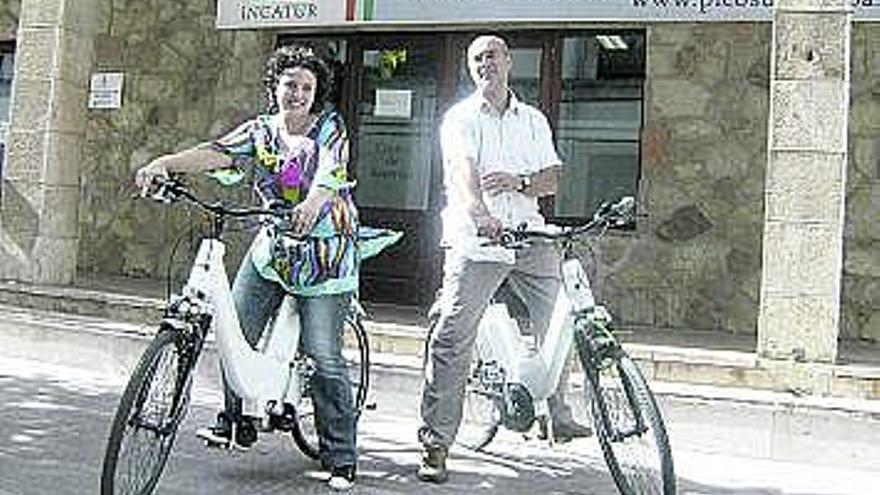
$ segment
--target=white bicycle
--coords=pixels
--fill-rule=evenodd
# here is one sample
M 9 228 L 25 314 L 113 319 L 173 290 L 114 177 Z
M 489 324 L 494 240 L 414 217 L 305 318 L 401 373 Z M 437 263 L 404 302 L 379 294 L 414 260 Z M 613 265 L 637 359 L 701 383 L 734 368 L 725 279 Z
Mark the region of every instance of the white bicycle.
M 547 429 L 547 438 L 553 439 L 548 400 L 556 392 L 573 344 L 584 376 L 583 388 L 573 387 L 566 394 L 566 400 L 572 408 L 579 405 L 584 417 L 591 417 L 609 469 L 620 493 L 624 495 L 673 495 L 677 491 L 670 445 L 659 407 L 644 377 L 614 336 L 611 316 L 605 308 L 596 302 L 583 266 L 574 251 L 576 239 L 590 233 L 599 237 L 610 228 L 626 225 L 632 219 L 635 201 L 630 196 L 615 204 L 602 206 L 587 225 L 554 232 L 506 230 L 496 244 L 513 249 L 537 242 L 552 242 L 561 250 L 561 270 L 563 282 L 546 335 L 538 348 L 528 345 L 504 304 L 494 303 L 489 306 L 479 326 L 472 366 L 467 380 L 464 414 L 457 441 L 464 446 L 479 451 L 492 440 L 501 426 L 520 432 L 527 432 L 538 419 Z
M 257 420 L 259 430 L 289 433 L 300 450 L 311 458 L 318 459 L 318 444 L 310 386 L 315 367 L 309 358 L 298 351 L 300 326 L 293 296 L 285 298 L 260 348 L 256 350 L 249 345 L 241 332 L 223 261 L 225 247 L 222 236 L 228 218 L 259 217 L 269 220 L 264 228 L 265 235 L 280 235 L 279 220 L 289 215 L 289 209 L 233 208 L 200 200 L 178 181 L 168 180 L 159 184 L 152 198 L 167 203 L 182 201 L 195 205 L 207 213 L 211 221 L 211 232 L 200 244 L 187 282 L 180 293 L 169 298 L 158 332 L 141 357 L 122 396 L 113 421 L 105 453 L 101 483 L 101 495 L 149 495 L 156 487 L 172 447 L 179 426 L 187 412 L 195 367 L 209 333 L 213 328 L 220 361 L 230 386 L 242 399 L 242 413 Z M 361 323 L 362 312 L 357 303 L 346 320 L 343 339 L 351 346 L 344 351 L 358 415 L 364 406 L 369 382 L 369 347 L 366 333 Z

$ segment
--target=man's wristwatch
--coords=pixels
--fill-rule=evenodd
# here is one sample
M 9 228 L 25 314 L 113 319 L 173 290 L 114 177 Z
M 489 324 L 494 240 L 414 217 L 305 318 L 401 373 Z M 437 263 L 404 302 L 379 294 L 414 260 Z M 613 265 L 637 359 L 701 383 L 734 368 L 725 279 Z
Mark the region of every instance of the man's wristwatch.
M 529 174 L 519 175 L 520 183 L 518 187 L 517 186 L 517 191 L 521 193 L 525 192 L 532 184 L 531 178 Z

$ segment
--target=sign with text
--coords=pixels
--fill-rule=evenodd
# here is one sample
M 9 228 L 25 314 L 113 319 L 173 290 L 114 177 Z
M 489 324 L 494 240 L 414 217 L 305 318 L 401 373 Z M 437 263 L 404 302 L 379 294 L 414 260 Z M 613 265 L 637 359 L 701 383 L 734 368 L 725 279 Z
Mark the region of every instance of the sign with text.
M 360 130 L 358 150 L 358 172 L 355 196 L 359 207 L 425 211 L 428 206 L 431 171 L 431 154 L 424 151 L 431 149 L 433 134 L 424 128 L 429 122 L 413 122 L 389 121 L 372 118 L 363 122 Z
M 218 0 L 218 28 L 288 27 L 302 25 L 364 23 L 458 23 L 512 21 L 643 21 L 647 22 L 668 21 L 768 21 L 772 18 L 773 0 Z M 880 21 L 880 0 L 847 0 L 847 4 L 854 12 L 854 20 Z
M 97 109 L 116 109 L 121 107 L 123 81 L 124 77 L 123 73 L 115 72 L 104 72 L 91 75 L 88 99 L 88 108 Z
M 412 114 L 412 91 L 404 90 L 376 89 L 376 94 L 374 110 L 374 116 L 398 117 L 403 118 L 411 118 Z
M 352 0 L 218 0 L 217 23 L 218 28 L 292 27 L 297 25 L 342 24 L 353 19 L 353 15 L 346 15 L 347 4 L 354 4 Z

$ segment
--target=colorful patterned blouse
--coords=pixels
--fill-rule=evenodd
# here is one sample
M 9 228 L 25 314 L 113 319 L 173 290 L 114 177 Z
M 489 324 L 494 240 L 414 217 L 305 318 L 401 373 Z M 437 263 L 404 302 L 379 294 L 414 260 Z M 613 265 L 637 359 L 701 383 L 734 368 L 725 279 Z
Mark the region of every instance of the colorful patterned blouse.
M 353 183 L 347 181 L 347 166 L 349 159 L 349 140 L 344 120 L 335 110 L 328 110 L 321 115 L 305 136 L 298 136 L 286 142 L 281 136 L 277 118 L 267 115 L 260 115 L 210 144 L 210 148 L 232 157 L 233 166 L 213 175 L 224 184 L 236 183 L 249 174 L 253 179 L 254 187 L 265 202 L 284 200 L 293 206 L 304 199 L 311 187 L 323 187 L 335 193 L 323 206 L 312 231 L 303 242 L 278 242 L 270 237 L 265 229 L 255 238 L 250 259 L 264 277 L 282 283 L 291 293 L 308 296 L 357 291 L 360 256 L 357 244 L 358 222 L 357 212 L 352 196 Z

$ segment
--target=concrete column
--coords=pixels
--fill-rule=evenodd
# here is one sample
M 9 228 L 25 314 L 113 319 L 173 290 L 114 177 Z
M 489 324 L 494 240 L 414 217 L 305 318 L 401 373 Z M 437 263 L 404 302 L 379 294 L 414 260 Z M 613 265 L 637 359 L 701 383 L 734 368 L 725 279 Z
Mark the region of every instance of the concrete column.
M 758 354 L 765 358 L 797 362 L 832 363 L 836 360 L 840 313 L 850 77 L 850 0 L 777 0 L 773 20 L 773 46 L 771 68 L 768 162 L 766 178 L 761 297 L 758 327 Z
M 85 134 L 86 106 L 89 72 L 94 58 L 93 39 L 96 26 L 98 0 L 22 0 L 17 40 L 10 127 L 7 142 L 8 151 L 2 186 L 2 203 L 0 207 L 0 277 L 42 283 L 71 283 L 75 278 L 77 253 L 80 149 Z

